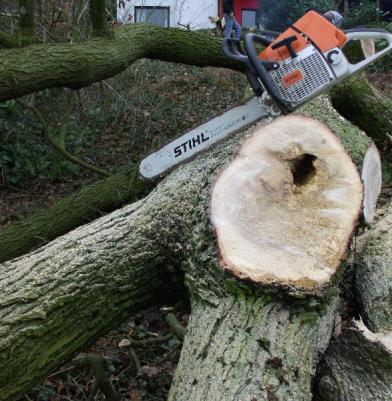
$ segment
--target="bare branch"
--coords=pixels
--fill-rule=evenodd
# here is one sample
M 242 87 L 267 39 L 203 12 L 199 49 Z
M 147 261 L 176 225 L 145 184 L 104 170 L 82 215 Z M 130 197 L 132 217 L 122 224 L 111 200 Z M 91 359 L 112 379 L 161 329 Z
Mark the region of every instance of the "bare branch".
M 50 134 L 50 126 L 48 122 L 38 108 L 33 105 L 29 105 L 22 102 L 19 102 L 24 106 L 34 112 L 34 113 L 40 122 L 43 128 L 44 137 L 50 146 L 51 146 L 67 160 L 85 169 L 89 170 L 98 174 L 104 177 L 109 177 L 110 174 L 103 170 L 95 166 L 85 162 L 79 159 L 67 151 L 64 143 L 66 131 L 67 126 L 69 117 L 71 112 L 71 106 L 69 106 L 61 129 L 60 142 L 55 141 Z M 69 102 L 73 105 L 73 101 Z

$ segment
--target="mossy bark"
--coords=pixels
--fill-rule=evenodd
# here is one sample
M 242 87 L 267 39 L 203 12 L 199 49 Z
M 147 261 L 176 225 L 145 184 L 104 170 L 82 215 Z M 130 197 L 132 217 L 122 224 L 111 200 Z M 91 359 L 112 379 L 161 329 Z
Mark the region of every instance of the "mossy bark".
M 356 271 L 356 287 L 358 299 L 361 306 L 361 311 L 362 317 L 369 329 L 376 333 L 381 332 L 392 332 L 392 205 L 390 205 L 384 216 L 371 231 L 368 237 L 366 245 L 359 259 Z
M 157 26 L 144 24 L 130 24 L 115 30 L 113 38 L 97 38 L 82 43 L 48 44 L 33 45 L 20 49 L 11 49 L 2 51 L 0 62 L 0 101 L 16 98 L 46 88 L 61 87 L 80 88 L 118 74 L 138 59 L 149 58 L 201 66 L 214 66 L 241 69 L 243 65 L 232 61 L 223 54 L 220 40 L 207 34 L 171 28 L 162 28 Z
M 225 376 L 238 382 L 227 384 L 220 399 L 231 401 L 245 398 L 232 398 L 237 393 L 244 397 L 256 386 L 257 378 L 263 377 L 263 388 L 257 389 L 260 399 L 287 401 L 294 395 L 304 390 L 303 399 L 310 399 L 310 387 L 318 352 L 323 350 L 330 335 L 336 302 L 333 289 L 322 299 L 309 298 L 295 301 L 277 292 L 266 292 L 228 276 L 219 264 L 215 239 L 208 215 L 210 188 L 215 176 L 235 155 L 238 143 L 252 131 L 235 136 L 191 162 L 183 165 L 165 179 L 144 199 L 82 227 L 25 256 L 1 265 L 0 294 L 0 401 L 13 401 L 113 323 L 118 323 L 125 313 L 133 313 L 153 302 L 160 303 L 162 289 L 169 287 L 170 279 L 164 269 L 165 265 L 181 267 L 185 274 L 185 280 L 192 296 L 193 315 L 185 342 L 182 360 L 171 397 L 184 397 L 190 386 L 190 370 L 185 370 L 183 380 L 181 371 L 185 360 L 196 368 L 200 354 L 220 368 L 211 380 L 225 384 Z M 340 119 L 333 131 L 361 139 L 363 135 L 359 130 Z M 196 370 L 202 394 L 214 394 L 216 387 L 208 384 L 204 372 L 208 375 L 211 370 Z M 211 348 L 223 353 L 219 362 L 208 349 L 208 338 L 215 345 Z M 257 361 L 251 369 L 246 362 L 257 348 Z M 240 371 L 245 367 L 251 376 L 249 384 Z M 227 351 L 221 350 L 219 341 L 227 346 Z M 210 331 L 203 334 L 203 327 Z M 251 385 L 243 389 L 242 384 Z
M 310 302 L 301 302 L 279 300 L 276 296 L 264 294 L 256 296 L 238 291 L 239 293 L 217 298 L 212 304 L 195 297 L 188 329 L 176 375 L 168 401 L 208 400 L 215 401 L 283 400 L 310 401 L 312 397 L 312 381 L 319 355 L 323 353 L 328 344 L 332 332 L 337 305 L 336 298 L 327 302 L 325 308 L 318 309 L 310 307 Z
M 127 203 L 131 203 L 144 196 L 152 189 L 155 183 L 143 181 L 138 174 L 137 166 L 132 169 L 117 173 L 110 177 L 85 186 L 76 192 L 57 202 L 52 206 L 23 219 L 0 231 L 0 263 L 22 255 L 37 247 L 42 245 L 70 231 L 85 222 L 91 221 L 105 212 L 111 211 Z
M 166 271 L 159 266 L 164 258 L 162 249 L 159 245 L 161 231 L 156 228 L 157 221 L 152 222 L 150 213 L 140 213 L 147 201 L 140 201 L 135 204 L 97 221 L 53 242 L 28 256 L 1 265 L 2 273 L 0 288 L 0 400 L 16 400 L 36 382 L 40 381 L 56 367 L 111 326 L 116 325 L 127 316 L 147 307 L 165 301 L 165 291 L 174 298 L 175 291 Z
M 341 336 L 335 339 L 330 345 L 325 355 L 320 377 L 317 384 L 317 396 L 314 398 L 318 401 L 392 401 L 392 351 L 386 343 L 367 337 L 358 327 L 354 326 L 344 330 Z
M 374 140 L 377 145 L 382 146 L 387 139 L 388 141 L 388 135 L 392 135 L 392 99 L 378 91 L 369 83 L 364 74 L 346 80 L 332 88 L 330 92 L 331 100 L 333 105 L 340 114 L 361 128 Z

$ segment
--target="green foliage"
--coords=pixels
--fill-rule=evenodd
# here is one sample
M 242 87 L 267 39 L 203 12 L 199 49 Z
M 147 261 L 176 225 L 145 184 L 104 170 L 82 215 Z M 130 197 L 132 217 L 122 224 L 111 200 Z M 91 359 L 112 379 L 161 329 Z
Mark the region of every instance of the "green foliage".
M 293 23 L 307 12 L 313 10 L 321 14 L 322 14 L 330 10 L 336 9 L 333 0 L 285 0 L 287 8 L 289 11 L 289 17 L 290 23 Z
M 382 20 L 384 13 L 377 9 L 375 1 L 369 0 L 362 0 L 359 4 L 351 6 L 344 20 L 343 25 L 344 28 L 349 28 L 362 26 L 377 27 L 383 24 Z
M 2 135 L 0 138 L 0 166 L 1 180 L 14 186 L 22 187 L 27 185 L 33 180 L 39 177 L 47 179 L 52 182 L 64 180 L 68 176 L 74 175 L 78 172 L 78 168 L 70 162 L 66 161 L 52 148 L 46 144 L 43 138 L 41 125 L 32 114 L 14 101 L 8 101 L 10 102 L 0 103 L 0 128 Z M 70 124 L 70 129 L 67 138 L 67 142 L 71 151 L 77 155 L 81 152 L 84 140 L 86 136 L 86 132 L 81 134 L 76 129 L 75 124 Z M 41 99 L 52 100 L 55 98 L 54 93 L 49 91 L 40 94 Z M 59 127 L 55 125 L 51 129 L 51 133 L 55 138 L 59 133 Z
M 242 74 L 227 70 L 209 68 L 203 69 L 195 67 L 149 60 L 141 60 L 116 77 L 106 81 L 94 84 L 79 91 L 78 100 L 70 119 L 66 141 L 67 150 L 79 158 L 91 164 L 101 166 L 106 170 L 116 170 L 117 166 L 140 161 L 144 156 L 165 144 L 172 138 L 240 103 L 243 99 L 246 81 Z M 45 181 L 68 181 L 82 175 L 85 171 L 62 159 L 55 150 L 46 144 L 42 131 L 42 126 L 32 112 L 26 110 L 19 104 L 12 101 L 0 105 L 0 180 L 18 187 L 26 187 L 32 180 L 39 179 Z M 47 89 L 36 95 L 35 104 L 51 125 L 51 137 L 57 138 L 69 97 L 69 90 Z

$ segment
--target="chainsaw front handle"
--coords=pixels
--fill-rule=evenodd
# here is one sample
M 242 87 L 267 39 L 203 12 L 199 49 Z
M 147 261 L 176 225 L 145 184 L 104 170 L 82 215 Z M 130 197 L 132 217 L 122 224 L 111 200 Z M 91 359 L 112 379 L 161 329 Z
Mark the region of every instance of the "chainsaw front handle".
M 347 42 L 351 40 L 381 39 L 385 39 L 388 43 L 388 46 L 371 56 L 355 64 L 349 63 L 349 73 L 350 75 L 354 73 L 359 72 L 371 63 L 375 61 L 389 52 L 392 51 L 392 34 L 385 30 L 379 29 L 373 29 L 359 28 L 357 29 L 346 30 L 345 33 L 347 37 Z

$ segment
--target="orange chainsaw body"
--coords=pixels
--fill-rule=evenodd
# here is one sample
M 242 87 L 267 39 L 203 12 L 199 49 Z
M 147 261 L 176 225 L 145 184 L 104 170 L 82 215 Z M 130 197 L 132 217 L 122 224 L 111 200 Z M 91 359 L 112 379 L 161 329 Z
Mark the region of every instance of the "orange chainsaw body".
M 292 47 L 297 53 L 311 45 L 316 46 L 323 53 L 337 47 L 341 49 L 347 40 L 346 34 L 337 28 L 322 16 L 313 11 L 309 11 L 292 26 L 275 39 L 272 44 L 262 51 L 259 56 L 260 60 L 279 61 L 283 61 L 291 57 L 288 50 L 285 46 L 276 49 L 272 49 L 273 44 L 292 36 L 296 36 L 297 40 L 292 43 Z

